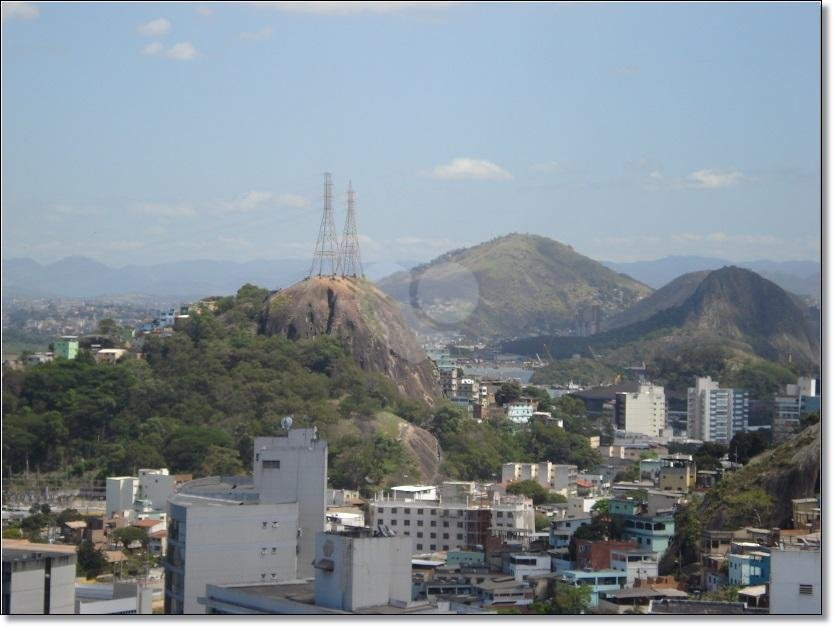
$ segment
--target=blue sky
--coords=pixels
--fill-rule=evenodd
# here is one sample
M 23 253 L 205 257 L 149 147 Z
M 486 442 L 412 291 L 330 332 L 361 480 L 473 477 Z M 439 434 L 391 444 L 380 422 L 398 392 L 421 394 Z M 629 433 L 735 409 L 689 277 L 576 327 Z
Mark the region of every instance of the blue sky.
M 322 171 L 334 173 L 337 228 L 341 229 L 348 179 L 355 185 L 363 255 L 368 261 L 423 259 L 516 230 L 550 236 L 593 258 L 626 261 L 687 253 L 734 259 L 820 259 L 820 9 L 818 4 L 599 4 L 595 5 L 430 3 L 426 5 L 280 3 L 248 4 L 62 4 L 4 3 L 2 33 L 3 258 L 28 256 L 44 262 L 79 253 L 116 266 L 202 258 L 241 260 L 309 256 L 318 230 Z

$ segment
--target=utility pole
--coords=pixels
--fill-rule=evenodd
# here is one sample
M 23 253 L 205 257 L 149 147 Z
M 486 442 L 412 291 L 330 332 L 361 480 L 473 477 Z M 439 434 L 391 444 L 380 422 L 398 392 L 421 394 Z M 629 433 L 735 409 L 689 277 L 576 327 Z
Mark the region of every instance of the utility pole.
M 330 172 L 325 172 L 324 177 L 324 200 L 322 218 L 312 263 L 308 277 L 328 275 L 335 276 L 337 272 L 339 247 L 336 235 L 333 216 L 332 197 L 332 182 Z
M 348 205 L 342 240 L 337 272 L 343 276 L 360 277 L 364 278 L 363 270 L 359 245 L 355 213 L 355 194 L 352 187 L 352 183 L 350 181 L 347 194 Z

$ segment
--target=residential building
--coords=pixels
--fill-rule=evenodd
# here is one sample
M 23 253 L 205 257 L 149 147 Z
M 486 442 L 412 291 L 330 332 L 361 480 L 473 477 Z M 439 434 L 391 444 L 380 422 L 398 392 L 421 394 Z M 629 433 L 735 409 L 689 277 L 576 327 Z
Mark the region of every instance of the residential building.
M 585 516 L 551 521 L 549 540 L 550 545 L 556 549 L 568 548 L 573 535 L 579 527 L 587 525 L 591 523 L 591 515 Z
M 718 382 L 713 382 L 710 377 L 698 377 L 693 388 L 688 388 L 687 403 L 687 437 L 705 441 L 714 441 L 728 444 L 735 433 L 748 430 L 750 407 L 749 394 L 746 390 L 720 387 Z
M 458 389 L 459 381 L 463 373 L 461 369 L 455 366 L 444 366 L 439 368 L 440 384 L 442 390 L 445 397 L 449 399 L 456 398 L 458 395 Z
M 56 340 L 53 344 L 53 353 L 56 358 L 71 359 L 75 359 L 78 353 L 79 347 L 79 342 L 77 336 L 62 336 L 60 340 Z
M 768 583 L 770 579 L 770 552 L 764 549 L 755 543 L 734 543 L 731 552 L 727 554 L 728 574 L 728 582 L 730 586 L 743 587 Z
M 649 578 L 656 578 L 658 575 L 659 561 L 658 563 L 659 556 L 656 552 L 644 549 L 635 549 L 612 549 L 610 552 L 610 568 L 622 571 L 626 573 L 626 585 L 630 587 L 635 585 L 635 580 L 645 581 Z
M 127 353 L 127 349 L 113 348 L 108 348 L 104 349 L 101 349 L 96 352 L 94 356 L 95 363 L 101 363 L 114 364 Z
M 514 577 L 516 581 L 522 581 L 531 576 L 535 576 L 545 574 L 551 572 L 551 556 L 545 553 L 541 554 L 525 553 L 516 553 L 510 555 L 508 573 Z
M 562 573 L 561 581 L 569 585 L 578 587 L 583 585 L 589 587 L 591 592 L 590 607 L 596 607 L 599 600 L 600 593 L 618 590 L 626 586 L 627 578 L 626 574 L 622 571 L 610 569 L 593 571 L 589 570 L 578 570 L 566 571 Z
M 487 608 L 506 606 L 521 606 L 533 604 L 534 599 L 534 591 L 528 582 L 519 582 L 513 577 L 493 577 L 475 585 L 474 590 L 482 607 Z
M 478 498 L 468 498 L 464 500 L 432 500 L 380 494 L 369 503 L 371 525 L 373 529 L 382 528 L 411 539 L 413 554 L 431 551 L 451 551 L 485 545 L 492 534 L 504 538 L 529 540 L 535 532 L 535 521 L 532 500 L 523 496 L 501 495 L 495 494 L 492 499 Z
M 518 424 L 526 424 L 530 422 L 537 407 L 537 403 L 531 399 L 523 398 L 507 403 L 505 406 L 507 417 L 511 422 Z
M 4 539 L 2 545 L 2 565 L 3 575 L 2 598 L 2 614 L 74 614 L 74 609 L 76 567 L 77 555 L 75 546 L 50 544 L 33 543 L 23 540 Z
M 575 542 L 576 548 L 576 570 L 582 570 L 587 569 L 600 570 L 615 568 L 612 564 L 612 551 L 621 550 L 637 549 L 637 543 L 633 541 L 605 540 L 594 541 L 590 540 L 577 539 Z
M 820 528 L 821 515 L 820 500 L 815 497 L 810 498 L 792 499 L 793 525 L 797 529 L 809 527 L 816 529 Z
M 617 428 L 632 433 L 639 433 L 654 437 L 663 437 L 666 426 L 666 404 L 664 388 L 660 386 L 642 384 L 636 392 L 618 392 L 615 399 L 615 422 Z
M 771 553 L 770 596 L 769 600 L 770 614 L 821 614 L 822 582 L 822 557 L 819 547 L 784 546 L 772 549 Z
M 674 534 L 675 526 L 673 513 L 660 513 L 655 516 L 645 516 L 637 515 L 624 517 L 623 539 L 636 541 L 639 548 L 647 549 L 662 555 L 666 550 Z
M 542 486 L 565 496 L 576 495 L 576 483 L 578 476 L 578 469 L 576 465 L 556 464 L 546 461 L 535 463 L 506 463 L 502 465 L 502 483 L 509 482 L 529 480 L 537 481 Z
M 395 499 L 413 500 L 428 501 L 433 501 L 437 500 L 437 490 L 436 486 L 413 485 L 403 485 L 399 486 L 395 486 L 391 488 L 391 496 Z
M 663 465 L 660 470 L 658 480 L 658 488 L 663 491 L 688 492 L 695 487 L 697 473 L 697 469 L 691 455 L 677 454 L 673 455 L 668 455 L 662 458 Z
M 795 384 L 787 384 L 785 396 L 774 396 L 774 412 L 772 428 L 773 442 L 780 443 L 786 440 L 799 429 L 801 417 L 810 413 L 819 412 L 821 408 L 821 399 L 817 392 L 816 379 L 801 376 Z

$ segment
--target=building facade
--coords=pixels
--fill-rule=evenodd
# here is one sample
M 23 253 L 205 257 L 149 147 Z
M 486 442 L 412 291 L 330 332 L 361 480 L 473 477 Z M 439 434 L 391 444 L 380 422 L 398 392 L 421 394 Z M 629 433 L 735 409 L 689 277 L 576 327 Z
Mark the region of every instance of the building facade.
M 34 543 L 22 540 L 4 540 L 2 550 L 2 614 L 74 614 L 75 608 L 76 547 Z
M 662 437 L 666 428 L 667 418 L 667 412 L 664 388 L 660 386 L 648 385 L 640 385 L 637 392 L 622 392 L 617 394 L 615 398 L 615 420 L 617 428 L 630 433 L 639 433 L 654 437 Z
M 749 393 L 745 390 L 732 388 L 721 388 L 718 382 L 713 382 L 710 377 L 698 377 L 693 388 L 688 388 L 687 399 L 687 434 L 689 438 L 705 441 L 712 441 L 728 444 L 735 433 L 748 430 L 750 407 Z

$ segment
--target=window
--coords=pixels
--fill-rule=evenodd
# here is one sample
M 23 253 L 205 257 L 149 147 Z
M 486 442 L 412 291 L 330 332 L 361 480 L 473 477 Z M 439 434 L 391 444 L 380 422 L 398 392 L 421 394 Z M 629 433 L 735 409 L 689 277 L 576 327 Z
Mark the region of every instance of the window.
M 280 460 L 264 460 L 262 465 L 263 469 L 280 469 Z
M 436 527 L 436 521 L 432 520 L 431 522 L 430 520 L 430 526 L 432 527 Z
M 436 509 L 431 509 L 430 511 L 431 515 L 436 515 L 437 511 Z
M 423 545 L 419 543 L 416 546 L 417 550 L 423 550 Z
M 411 509 L 409 508 L 404 508 L 404 512 L 405 514 L 409 514 L 411 513 Z
M 380 514 L 384 513 L 384 507 L 378 507 L 378 513 Z
M 463 539 L 463 535 L 461 534 L 457 534 L 457 540 L 462 541 Z
M 435 549 L 436 551 L 436 544 L 431 544 L 430 546 L 430 550 L 434 551 Z
M 407 531 L 404 531 L 403 534 L 404 536 L 409 537 L 410 535 L 411 534 Z
M 443 527 L 444 527 L 448 528 L 449 526 L 449 522 L 447 521 L 443 521 Z
M 380 525 L 384 525 L 385 523 L 384 519 L 380 518 L 377 519 L 377 524 Z
M 799 595 L 813 595 L 813 584 L 799 584 Z
M 393 507 L 391 509 L 391 513 L 394 514 L 396 514 L 398 509 L 399 508 Z
M 418 520 L 417 522 L 417 526 L 421 526 L 422 528 L 423 524 L 423 520 Z
M 504 514 L 502 511 L 498 511 L 497 513 L 497 517 L 500 518 L 502 518 Z
M 430 538 L 435 539 L 437 534 L 435 532 L 431 532 L 430 534 Z
M 443 539 L 449 539 L 449 535 L 448 533 L 444 533 L 443 535 Z
M 392 526 L 396 526 L 398 524 L 396 519 L 392 519 L 390 523 Z
M 417 514 L 419 515 L 423 515 L 424 513 L 424 509 L 421 508 L 417 510 Z
M 449 549 L 449 545 L 443 545 L 443 549 L 444 551 L 448 551 Z
M 423 538 L 423 532 L 417 532 L 417 537 L 419 538 Z
M 406 526 L 410 526 L 410 519 L 405 519 L 403 523 L 405 527 Z
M 458 528 L 463 528 L 463 524 L 462 522 L 458 522 L 457 525 Z

